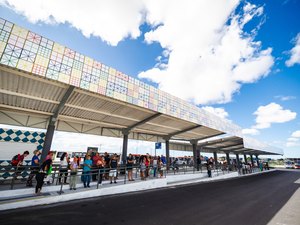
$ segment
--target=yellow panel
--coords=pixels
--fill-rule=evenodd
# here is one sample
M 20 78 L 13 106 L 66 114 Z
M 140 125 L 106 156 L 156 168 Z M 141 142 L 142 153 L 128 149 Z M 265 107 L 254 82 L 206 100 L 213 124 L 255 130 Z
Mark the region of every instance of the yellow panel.
M 90 66 L 93 66 L 93 62 L 94 60 L 93 59 L 89 57 L 85 57 L 84 63 Z
M 134 85 L 132 83 L 128 83 L 128 89 L 134 90 L 132 89 L 134 89 Z
M 142 107 L 144 106 L 144 101 L 140 100 L 138 100 L 138 105 Z
M 114 69 L 110 67 L 109 70 L 109 74 L 114 75 L 116 74 L 116 69 Z
M 65 47 L 57 43 L 54 43 L 53 50 L 54 51 L 55 51 L 61 54 L 64 54 L 64 51 Z
M 98 88 L 98 85 L 94 84 L 91 83 L 89 89 L 90 91 L 97 92 Z
M 99 83 L 100 86 L 105 87 L 106 87 L 107 83 L 107 81 L 105 80 L 100 80 Z
M 49 62 L 49 58 L 46 58 L 42 56 L 38 55 L 37 56 L 35 62 L 35 64 L 45 67 L 47 67 Z
M 2 41 L 0 41 L 0 56 L 2 54 L 6 45 L 6 43 Z
M 20 59 L 18 62 L 17 67 L 17 68 L 25 71 L 30 72 L 32 71 L 33 63 Z
M 71 73 L 71 77 L 72 77 L 80 79 L 82 75 L 82 72 L 79 70 L 77 70 L 73 68 Z
M 70 82 L 70 76 L 62 73 L 60 73 L 58 79 L 58 81 L 62 81 L 61 82 L 69 84 Z
M 29 31 L 16 25 L 15 24 L 11 33 L 23 38 L 26 39 L 28 32 Z

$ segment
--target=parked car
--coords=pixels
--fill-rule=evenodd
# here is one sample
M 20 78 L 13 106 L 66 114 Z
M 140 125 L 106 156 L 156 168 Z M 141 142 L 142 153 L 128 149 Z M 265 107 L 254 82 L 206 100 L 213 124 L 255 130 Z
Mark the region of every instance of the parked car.
M 296 161 L 298 162 L 295 162 L 294 167 L 296 169 L 300 169 L 300 161 Z
M 286 163 L 285 161 L 285 168 L 290 169 L 294 169 L 295 167 L 295 163 L 291 161 L 287 161 Z

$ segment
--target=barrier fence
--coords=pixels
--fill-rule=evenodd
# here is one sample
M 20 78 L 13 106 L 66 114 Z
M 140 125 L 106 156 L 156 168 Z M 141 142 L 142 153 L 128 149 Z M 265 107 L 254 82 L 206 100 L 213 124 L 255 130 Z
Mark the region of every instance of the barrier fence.
M 185 174 L 208 173 L 207 165 L 203 164 L 193 165 L 195 164 L 170 165 L 168 171 L 166 165 L 162 166 L 155 166 L 151 165 L 145 168 L 145 171 L 141 170 L 140 165 L 136 164 L 129 168 L 125 165 L 119 165 L 117 169 L 117 177 L 118 182 L 122 181 L 125 185 L 128 181 L 128 169 L 132 169 L 132 173 L 135 179 L 143 179 L 140 172 L 144 172 L 144 179 L 166 178 L 167 176 Z M 33 176 L 39 172 L 39 167 L 35 167 L 27 165 L 16 167 L 9 165 L 5 166 L 0 166 L 0 183 L 2 190 L 8 188 L 12 190 L 16 188 L 23 188 L 26 184 L 28 180 L 28 177 Z M 69 180 L 72 176 L 76 176 L 76 183 L 80 178 L 81 182 L 84 175 L 82 168 L 78 169 L 76 174 L 71 174 L 71 170 L 63 171 L 59 165 L 53 165 L 51 174 L 47 175 L 45 181 L 48 185 L 55 186 L 60 185 L 59 195 L 63 193 L 64 179 Z M 236 171 L 240 174 L 254 173 L 260 171 L 260 169 L 256 167 L 242 167 L 238 168 L 234 165 L 225 165 L 218 163 L 210 168 L 211 172 L 216 176 Z M 97 182 L 96 187 L 98 189 L 100 185 L 101 175 L 103 181 L 108 179 L 109 172 L 112 168 L 92 168 L 89 173 L 91 182 Z M 33 178 L 33 183 L 35 183 L 35 178 Z

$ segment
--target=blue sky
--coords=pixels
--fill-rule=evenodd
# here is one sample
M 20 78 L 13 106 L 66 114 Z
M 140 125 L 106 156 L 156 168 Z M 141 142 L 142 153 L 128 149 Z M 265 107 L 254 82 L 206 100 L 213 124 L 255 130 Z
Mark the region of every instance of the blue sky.
M 190 1 L 189 6 L 183 1 L 172 3 L 161 0 L 160 4 L 148 1 L 128 1 L 126 5 L 123 1 L 114 0 L 107 4 L 102 1 L 93 1 L 85 8 L 82 2 L 68 0 L 63 2 L 47 1 L 29 0 L 25 2 L 14 0 L 0 1 L 0 16 L 10 21 L 49 38 L 117 69 L 127 74 L 141 79 L 172 94 L 185 99 L 241 126 L 246 134 L 275 146 L 283 148 L 287 157 L 300 157 L 300 17 L 300 2 L 296 0 L 242 1 Z M 63 146 L 55 143 L 58 148 Z M 120 145 L 119 141 L 115 147 Z

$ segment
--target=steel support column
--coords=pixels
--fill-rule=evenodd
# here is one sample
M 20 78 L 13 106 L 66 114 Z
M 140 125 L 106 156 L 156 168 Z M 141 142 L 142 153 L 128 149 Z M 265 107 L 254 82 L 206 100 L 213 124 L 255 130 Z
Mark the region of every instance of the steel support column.
M 247 160 L 247 156 L 248 155 L 244 154 L 244 160 L 246 164 L 248 163 Z
M 46 132 L 45 141 L 43 147 L 41 158 L 41 163 L 45 160 L 47 155 L 48 155 L 48 153 L 51 149 L 52 142 L 54 134 L 55 129 L 55 125 L 53 124 L 49 124 Z
M 218 161 L 217 152 L 213 152 L 213 153 L 215 164 L 216 167 L 218 165 Z
M 62 111 L 68 99 L 72 93 L 75 87 L 73 86 L 69 86 L 65 93 L 56 109 L 55 109 L 54 113 L 50 118 L 49 124 L 47 130 L 44 144 L 40 162 L 43 163 L 48 153 L 51 149 L 52 142 L 55 128 L 55 124 L 61 111 Z
M 250 156 L 252 166 L 254 166 L 254 164 L 253 155 L 251 153 Z
M 257 167 L 259 167 L 259 161 L 258 154 L 254 155 L 256 156 Z
M 122 160 L 124 166 L 126 164 L 127 156 L 128 143 L 128 139 L 129 131 L 125 130 L 121 133 L 123 133 L 123 138 L 122 153 Z
M 169 170 L 170 162 L 169 146 L 169 139 L 165 139 L 166 151 L 166 166 L 167 170 Z
M 230 164 L 230 159 L 229 152 L 227 152 L 226 155 L 227 164 L 230 165 L 231 163 Z
M 236 161 L 237 165 L 237 170 L 240 171 L 240 165 L 239 154 L 236 154 L 236 159 L 237 163 Z
M 191 141 L 190 143 L 192 144 L 193 154 L 194 168 L 198 168 L 197 161 L 197 142 L 199 141 Z

